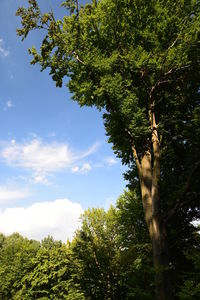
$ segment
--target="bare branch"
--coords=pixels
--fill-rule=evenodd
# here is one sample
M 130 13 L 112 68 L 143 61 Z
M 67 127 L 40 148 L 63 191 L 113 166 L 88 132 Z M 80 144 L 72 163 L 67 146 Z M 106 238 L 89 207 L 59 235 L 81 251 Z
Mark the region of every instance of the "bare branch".
M 164 79 L 167 77 L 170 75 L 171 75 L 182 70 L 184 70 L 191 67 L 193 65 L 189 64 L 184 66 L 183 66 L 179 68 L 173 68 L 168 71 L 162 75 L 160 79 L 158 80 L 157 81 L 151 89 L 149 93 L 149 95 L 150 101 L 151 101 L 153 97 L 153 93 L 155 92 L 156 88 L 163 84 L 172 82 L 172 80 L 168 79 Z M 200 63 L 200 61 L 198 61 L 195 63 Z
M 81 64 L 85 65 L 85 63 L 80 59 L 78 55 L 76 55 L 77 62 L 78 60 Z

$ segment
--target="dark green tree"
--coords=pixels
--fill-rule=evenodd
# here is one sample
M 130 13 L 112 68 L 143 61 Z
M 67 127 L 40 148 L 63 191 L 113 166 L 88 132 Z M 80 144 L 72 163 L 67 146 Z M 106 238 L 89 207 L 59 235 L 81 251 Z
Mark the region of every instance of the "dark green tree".
M 192 240 L 197 239 L 195 240 L 199 243 L 195 246 L 192 242 L 191 244 L 191 239 L 188 239 L 188 247 L 184 250 L 187 264 L 187 266 L 186 270 L 179 275 L 180 276 L 182 280 L 180 281 L 181 283 L 179 287 L 178 296 L 179 294 L 179 299 L 184 300 L 189 300 L 198 299 L 200 296 L 200 239 L 199 232 L 192 237 L 191 235 Z
M 130 166 L 130 171 L 127 175 L 134 187 L 140 185 L 143 206 L 145 218 L 152 244 L 156 282 L 156 297 L 160 300 L 171 299 L 171 290 L 169 269 L 172 262 L 169 260 L 168 241 L 167 234 L 173 230 L 172 220 L 175 216 L 188 224 L 197 217 L 199 206 L 199 193 L 198 178 L 200 163 L 198 154 L 200 147 L 200 87 L 199 83 L 200 69 L 200 4 L 199 0 L 176 1 L 148 0 L 98 0 L 81 6 L 77 0 L 64 1 L 63 6 L 67 11 L 63 20 L 55 20 L 53 13 L 42 14 L 35 0 L 29 0 L 29 8 L 18 8 L 17 14 L 22 17 L 22 28 L 18 30 L 18 34 L 24 39 L 32 29 L 44 29 L 45 35 L 39 52 L 34 47 L 29 51 L 33 56 L 32 64 L 39 63 L 43 69 L 50 68 L 50 73 L 57 86 L 61 86 L 65 80 L 74 98 L 80 105 L 96 106 L 98 110 L 104 109 L 104 124 L 111 143 L 116 154 L 121 158 L 123 163 Z

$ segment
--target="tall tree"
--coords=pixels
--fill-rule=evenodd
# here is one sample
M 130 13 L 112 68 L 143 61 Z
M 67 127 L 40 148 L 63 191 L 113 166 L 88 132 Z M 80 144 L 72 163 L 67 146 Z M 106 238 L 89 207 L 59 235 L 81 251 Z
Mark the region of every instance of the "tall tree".
M 67 15 L 61 20 L 55 20 L 53 13 L 42 14 L 35 0 L 29 0 L 29 8 L 19 8 L 16 14 L 22 17 L 22 28 L 18 30 L 18 34 L 24 39 L 32 29 L 45 29 L 45 35 L 39 52 L 34 47 L 29 51 L 33 56 L 32 64 L 39 63 L 43 69 L 50 68 L 50 73 L 57 86 L 62 86 L 64 80 L 71 77 L 67 84 L 75 99 L 80 105 L 96 106 L 98 110 L 104 109 L 104 124 L 111 143 L 116 154 L 121 158 L 123 163 L 130 166 L 133 183 L 140 184 L 143 207 L 146 222 L 152 242 L 153 250 L 154 266 L 156 271 L 156 297 L 160 300 L 171 299 L 171 289 L 169 277 L 169 259 L 167 237 L 167 232 L 175 213 L 181 215 L 184 207 L 183 217 L 193 212 L 188 221 L 196 217 L 200 192 L 196 179 L 200 165 L 198 154 L 200 147 L 200 119 L 199 115 L 200 109 L 199 77 L 200 73 L 200 49 L 199 45 L 200 31 L 200 0 L 189 0 L 185 1 L 175 0 L 140 0 L 92 0 L 90 4 L 81 5 L 75 0 L 68 0 L 63 2 L 63 7 L 67 9 Z

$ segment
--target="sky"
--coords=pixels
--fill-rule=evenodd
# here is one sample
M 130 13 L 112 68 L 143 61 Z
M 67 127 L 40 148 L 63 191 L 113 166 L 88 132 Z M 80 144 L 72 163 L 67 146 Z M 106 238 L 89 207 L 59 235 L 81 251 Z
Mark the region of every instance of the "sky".
M 126 186 L 123 176 L 125 168 L 115 156 L 112 149 L 112 145 L 107 143 L 107 138 L 100 113 L 94 108 L 85 107 L 80 108 L 77 103 L 71 100 L 71 95 L 66 87 L 56 88 L 47 70 L 40 73 L 40 66 L 30 66 L 31 59 L 27 49 L 33 45 L 37 47 L 40 43 L 42 36 L 40 32 L 33 32 L 23 43 L 16 33 L 16 28 L 20 27 L 20 18 L 15 16 L 16 9 L 21 6 L 27 6 L 27 0 L 0 0 L 0 134 L 0 231 L 7 235 L 11 234 L 16 231 L 29 238 L 40 240 L 48 235 L 65 242 L 68 238 L 71 239 L 75 230 L 80 226 L 79 218 L 85 209 L 93 207 L 103 207 L 108 210 L 109 205 L 115 202 Z M 64 12 L 60 5 L 63 0 L 39 0 L 43 12 L 53 10 L 57 18 L 61 18 Z

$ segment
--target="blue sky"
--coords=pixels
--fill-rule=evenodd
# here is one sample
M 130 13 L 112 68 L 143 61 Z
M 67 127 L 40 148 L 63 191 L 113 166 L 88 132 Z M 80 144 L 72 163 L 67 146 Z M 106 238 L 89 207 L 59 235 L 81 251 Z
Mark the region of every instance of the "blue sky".
M 16 28 L 20 26 L 20 19 L 14 16 L 18 6 L 26 6 L 28 1 L 20 0 L 0 0 L 0 117 L 1 121 L 0 136 L 0 230 L 7 234 L 17 231 L 29 237 L 40 239 L 50 233 L 56 238 L 64 239 L 71 236 L 78 223 L 77 218 L 83 210 L 89 207 L 103 207 L 108 208 L 109 204 L 115 201 L 126 186 L 122 175 L 125 169 L 112 151 L 112 145 L 108 144 L 100 113 L 92 108 L 80 108 L 77 103 L 70 100 L 70 94 L 67 88 L 56 88 L 47 71 L 41 73 L 39 66 L 30 66 L 30 58 L 27 49 L 33 45 L 39 45 L 42 35 L 38 32 L 34 32 L 22 43 L 20 38 L 16 36 Z M 59 7 L 62 1 L 56 0 L 41 0 L 42 9 L 47 11 L 52 8 L 58 18 L 63 15 L 63 10 Z

